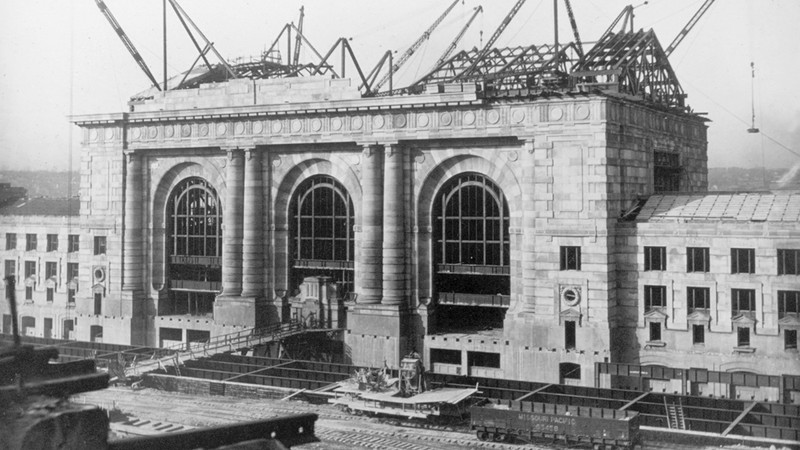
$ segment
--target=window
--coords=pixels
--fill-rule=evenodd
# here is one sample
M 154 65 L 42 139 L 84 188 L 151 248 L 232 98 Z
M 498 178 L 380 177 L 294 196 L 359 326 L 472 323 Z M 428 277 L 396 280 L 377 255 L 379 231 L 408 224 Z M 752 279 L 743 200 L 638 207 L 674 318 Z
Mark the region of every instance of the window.
M 666 307 L 666 286 L 644 286 L 645 294 L 645 310 L 646 312 L 654 309 L 658 309 Z
M 37 248 L 37 235 L 35 234 L 26 234 L 26 251 L 35 251 Z
M 750 327 L 737 327 L 737 347 L 750 347 Z
M 798 334 L 796 329 L 784 329 L 784 344 L 786 350 L 798 350 Z
M 705 329 L 704 325 L 693 324 L 692 327 L 692 336 L 694 345 L 699 345 L 704 344 L 705 334 Z
M 800 318 L 800 291 L 778 291 L 778 302 L 779 318 L 790 317 Z
M 649 341 L 661 341 L 661 323 L 657 322 L 649 322 Z
M 79 264 L 77 263 L 67 263 L 67 281 L 69 281 L 79 277 Z
M 106 255 L 106 236 L 94 236 L 94 255 Z
M 731 274 L 744 273 L 755 273 L 755 254 L 754 249 L 742 248 L 733 248 L 731 251 Z
M 705 247 L 687 247 L 687 272 L 710 272 L 710 263 L 709 248 Z
M 73 289 L 68 289 L 67 294 L 67 301 L 68 305 L 73 305 L 74 307 L 75 299 L 75 290 Z
M 710 288 L 704 287 L 687 287 L 687 305 L 689 313 L 696 311 L 707 311 L 710 307 Z
M 57 263 L 55 262 L 46 262 L 45 265 L 45 278 L 48 279 L 53 278 L 57 278 Z
M 80 248 L 80 236 L 78 235 L 74 235 L 70 234 L 69 236 L 68 234 L 68 252 L 71 253 L 78 252 Z
M 101 315 L 102 311 L 102 294 L 98 292 L 94 294 L 94 314 L 97 315 Z
M 777 253 L 778 255 L 778 275 L 800 275 L 800 250 L 796 249 L 778 249 Z
M 15 250 L 17 246 L 17 235 L 14 233 L 6 233 L 6 250 Z
M 16 272 L 16 265 L 14 260 L 5 260 L 4 271 L 4 275 L 5 277 L 14 276 Z
M 27 278 L 35 275 L 36 273 L 36 262 L 34 261 L 25 261 L 24 270 L 25 274 L 25 278 Z
M 648 247 L 644 247 L 645 267 L 644 271 L 662 271 L 666 270 L 666 247 Z
M 565 329 L 565 349 L 576 349 L 576 321 L 564 321 Z
M 681 170 L 679 156 L 677 153 L 673 153 L 654 151 L 654 192 L 675 192 L 680 190 L 680 176 Z
M 47 234 L 47 251 L 50 252 L 57 251 L 58 249 L 58 235 L 56 234 Z
M 581 270 L 581 248 L 577 246 L 560 246 L 560 270 Z
M 25 291 L 25 300 L 28 301 L 32 301 L 33 293 L 33 288 L 30 286 L 26 286 Z
M 54 289 L 52 288 L 47 288 L 46 291 L 46 301 L 49 302 L 53 302 L 54 293 Z
M 732 312 L 733 316 L 737 316 L 741 314 L 747 314 L 754 313 L 756 309 L 755 306 L 755 289 L 732 289 Z

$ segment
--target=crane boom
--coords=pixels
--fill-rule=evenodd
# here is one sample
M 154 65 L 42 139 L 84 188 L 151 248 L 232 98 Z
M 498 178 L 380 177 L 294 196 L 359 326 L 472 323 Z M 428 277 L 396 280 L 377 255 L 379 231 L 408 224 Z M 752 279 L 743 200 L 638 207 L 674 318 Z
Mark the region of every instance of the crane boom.
M 468 21 L 440 57 L 435 64 L 437 67 L 442 63 L 450 56 L 457 46 L 458 42 L 461 40 L 472 23 L 479 13 L 483 12 L 483 8 L 480 4 L 475 10 L 473 14 Z
M 304 6 L 301 6 L 300 11 L 300 15 L 297 29 L 295 46 L 294 49 L 294 53 L 292 62 L 290 64 L 296 67 L 299 63 L 301 44 L 302 46 L 302 35 L 304 16 Z
M 436 20 L 418 39 L 415 43 L 411 45 L 401 57 L 393 65 L 390 70 L 376 85 L 373 90 L 376 91 L 380 89 L 392 75 L 394 73 L 409 59 L 430 36 L 431 34 L 453 9 L 460 0 L 454 0 L 441 16 L 439 16 Z
M 584 53 L 581 39 L 579 33 L 573 10 L 571 5 L 570 0 L 565 0 L 565 2 L 571 25 L 575 39 L 576 48 L 578 52 L 579 57 L 583 57 Z
M 479 64 L 489 52 L 496 41 L 506 28 L 511 21 L 516 15 L 526 0 L 518 0 L 489 39 L 484 47 L 476 57 L 473 63 L 464 71 L 455 77 L 454 80 L 468 76 L 474 72 Z
M 155 78 L 147 65 L 137 50 L 106 5 L 103 0 L 95 0 L 98 7 L 103 15 L 104 15 L 120 38 L 123 44 L 132 56 L 136 62 L 157 89 L 160 91 L 161 89 L 158 82 Z
M 716 0 L 706 0 L 686 25 L 679 33 L 665 51 L 665 55 L 669 56 L 693 28 L 699 20 Z

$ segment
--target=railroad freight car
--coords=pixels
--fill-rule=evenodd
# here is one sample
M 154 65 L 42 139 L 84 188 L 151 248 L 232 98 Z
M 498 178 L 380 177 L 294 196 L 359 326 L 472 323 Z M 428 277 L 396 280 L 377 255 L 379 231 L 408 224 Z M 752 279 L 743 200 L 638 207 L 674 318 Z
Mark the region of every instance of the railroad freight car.
M 520 440 L 530 442 L 541 440 L 547 440 L 571 444 L 583 444 L 597 448 L 634 448 L 640 444 L 639 420 L 638 413 L 634 412 L 602 408 L 502 400 L 496 400 L 470 408 L 471 428 L 480 440 L 509 441 Z

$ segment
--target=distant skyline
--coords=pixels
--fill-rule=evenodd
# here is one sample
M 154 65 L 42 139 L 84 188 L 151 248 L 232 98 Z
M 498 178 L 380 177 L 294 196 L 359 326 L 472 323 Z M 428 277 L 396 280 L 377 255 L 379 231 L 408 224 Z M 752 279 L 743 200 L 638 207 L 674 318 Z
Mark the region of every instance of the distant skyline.
M 68 123 L 68 115 L 127 111 L 127 99 L 151 86 L 93 1 L 5 0 L 0 7 L 0 169 L 69 170 L 71 132 L 73 171 L 79 171 L 79 130 Z M 761 167 L 789 167 L 800 163 L 800 94 L 795 74 L 800 72 L 800 32 L 795 28 L 800 21 L 800 0 L 718 0 L 669 59 L 688 97 L 687 102 L 695 111 L 709 113 L 709 167 Z M 323 54 L 339 36 L 349 37 L 362 67 L 372 68 L 388 48 L 403 53 L 451 2 L 426 0 L 317 0 L 273 2 L 249 0 L 180 0 L 180 4 L 226 58 L 257 56 L 272 42 L 285 23 L 298 20 L 299 6 L 305 5 L 305 34 Z M 109 8 L 143 56 L 158 80 L 162 79 L 161 0 L 105 0 Z M 663 47 L 667 46 L 704 1 L 700 0 L 652 0 L 636 9 L 636 28 L 654 29 Z M 480 2 L 467 0 L 460 3 L 400 72 L 395 87 L 427 72 Z M 552 0 L 528 0 L 495 45 L 505 46 L 553 43 Z M 596 40 L 627 3 L 619 0 L 571 0 L 583 42 Z M 496 0 L 482 3 L 485 10 L 466 35 L 458 48 L 471 48 L 488 39 L 516 0 Z M 169 11 L 168 76 L 174 76 L 187 69 L 197 55 L 174 15 Z M 751 61 L 755 62 L 755 125 L 762 133 L 750 134 L 746 131 L 751 125 Z M 562 43 L 574 39 L 561 1 L 559 36 Z

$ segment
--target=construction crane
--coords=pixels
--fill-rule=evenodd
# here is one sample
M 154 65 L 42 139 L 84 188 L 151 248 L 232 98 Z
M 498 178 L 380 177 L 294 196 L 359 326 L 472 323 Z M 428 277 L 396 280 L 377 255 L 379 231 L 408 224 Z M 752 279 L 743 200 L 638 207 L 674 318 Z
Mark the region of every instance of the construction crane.
M 95 0 L 97 5 L 101 12 L 107 19 L 116 33 L 118 34 L 123 44 L 132 56 L 136 62 L 153 84 L 159 91 L 162 90 L 152 73 L 140 54 L 137 50 L 106 5 L 103 0 Z
M 716 0 L 706 0 L 686 25 L 679 33 L 665 51 L 665 55 L 669 56 L 681 42 L 715 1 Z
M 751 111 L 752 115 L 751 127 L 746 131 L 749 133 L 755 134 L 761 131 L 755 127 L 755 112 L 754 91 L 754 87 L 755 73 L 754 62 L 751 61 Z
M 475 71 L 480 63 L 491 50 L 494 44 L 520 9 L 525 2 L 525 0 L 518 0 L 495 31 L 486 44 L 468 68 L 453 78 L 453 81 L 467 77 Z
M 441 16 L 439 16 L 436 20 L 419 38 L 415 43 L 411 45 L 401 57 L 391 66 L 390 70 L 376 85 L 372 90 L 377 92 L 399 68 L 403 66 L 419 47 L 428 39 L 432 33 L 453 9 L 460 0 L 454 0 Z
M 570 21 L 571 26 L 574 35 L 576 48 L 580 58 L 583 58 L 584 54 L 582 43 L 573 11 L 570 0 L 565 0 L 565 2 Z
M 437 67 L 441 64 L 450 56 L 457 46 L 459 42 L 463 37 L 470 26 L 479 13 L 483 13 L 483 9 L 481 5 L 477 6 L 479 7 L 474 8 L 474 13 L 467 22 L 436 62 L 435 67 Z
M 300 11 L 300 15 L 297 28 L 296 39 L 293 58 L 292 62 L 289 64 L 295 67 L 299 65 L 300 51 L 302 42 L 302 38 L 304 15 L 304 6 L 301 6 Z

